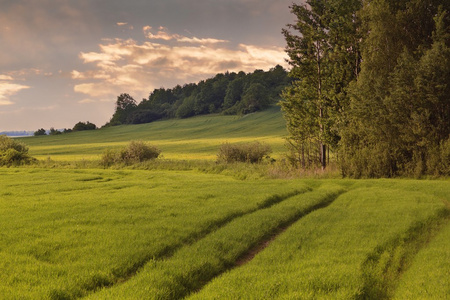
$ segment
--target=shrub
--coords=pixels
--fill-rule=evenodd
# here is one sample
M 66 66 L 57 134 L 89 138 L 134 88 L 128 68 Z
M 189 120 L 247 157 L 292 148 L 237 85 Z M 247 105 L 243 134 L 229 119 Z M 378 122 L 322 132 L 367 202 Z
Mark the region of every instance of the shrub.
M 131 141 L 126 147 L 118 151 L 106 150 L 102 156 L 101 163 L 105 166 L 110 166 L 114 164 L 122 164 L 129 165 L 157 158 L 161 152 L 158 148 L 141 141 Z
M 270 154 L 272 150 L 270 146 L 266 144 L 262 144 L 258 142 L 253 142 L 255 143 L 250 143 L 234 145 L 227 143 L 222 144 L 219 150 L 218 157 L 218 162 L 223 162 L 227 163 L 238 162 L 259 163 L 266 157 Z
M 10 138 L 5 135 L 0 135 L 0 166 L 7 166 L 25 164 L 34 161 L 34 159 L 28 155 L 28 147 L 22 143 L 16 141 Z

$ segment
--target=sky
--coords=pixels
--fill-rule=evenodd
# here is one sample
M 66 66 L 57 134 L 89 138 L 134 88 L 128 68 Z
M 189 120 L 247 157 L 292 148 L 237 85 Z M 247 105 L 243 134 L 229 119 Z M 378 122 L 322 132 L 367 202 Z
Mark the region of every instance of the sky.
M 114 112 L 116 97 L 122 93 L 129 93 L 138 103 L 156 88 L 171 88 L 178 84 L 194 83 L 224 72 L 252 72 L 256 69 L 268 70 L 278 64 L 286 67 L 285 40 L 280 31 L 295 20 L 289 8 L 294 0 L 78 0 L 0 0 L 0 131 L 72 128 L 79 121 L 89 121 L 101 126 L 108 122 Z

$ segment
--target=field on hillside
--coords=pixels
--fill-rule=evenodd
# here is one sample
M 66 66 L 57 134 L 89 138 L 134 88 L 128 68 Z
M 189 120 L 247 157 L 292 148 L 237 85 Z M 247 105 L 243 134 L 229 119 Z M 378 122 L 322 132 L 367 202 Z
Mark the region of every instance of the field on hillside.
M 316 179 L 278 180 L 269 179 L 239 180 L 230 176 L 206 174 L 194 171 L 169 171 L 72 169 L 0 168 L 0 299 L 180 299 L 186 297 L 196 299 L 260 299 L 264 298 L 307 299 L 404 299 L 417 294 L 422 299 L 444 299 L 450 292 L 449 266 L 450 256 L 450 228 L 449 217 L 450 181 L 384 180 L 320 180 Z
M 212 115 L 183 119 L 174 119 L 154 122 L 148 124 L 119 126 L 90 131 L 77 132 L 54 136 L 40 136 L 19 139 L 30 147 L 30 155 L 41 160 L 46 159 L 69 161 L 98 159 L 101 154 L 107 149 L 120 148 L 132 140 L 141 140 L 150 142 L 161 149 L 165 159 L 198 159 L 215 160 L 220 144 L 227 143 L 235 143 L 259 141 L 269 144 L 272 148 L 273 152 L 272 156 L 278 158 L 286 151 L 283 139 L 287 134 L 283 117 L 279 107 L 273 107 L 265 111 L 242 116 L 226 116 Z

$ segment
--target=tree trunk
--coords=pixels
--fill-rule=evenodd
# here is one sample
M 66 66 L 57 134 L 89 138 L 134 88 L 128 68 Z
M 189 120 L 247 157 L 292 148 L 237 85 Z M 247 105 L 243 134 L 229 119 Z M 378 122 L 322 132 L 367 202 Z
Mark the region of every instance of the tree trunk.
M 320 131 L 319 135 L 320 145 L 320 160 L 323 171 L 326 167 L 326 146 L 323 142 L 323 138 L 324 130 L 322 122 L 324 117 L 323 108 L 322 97 L 321 66 L 321 55 L 320 50 L 321 52 L 320 42 L 316 42 L 317 62 L 317 69 L 318 83 L 317 90 L 318 94 L 319 112 L 319 127 Z

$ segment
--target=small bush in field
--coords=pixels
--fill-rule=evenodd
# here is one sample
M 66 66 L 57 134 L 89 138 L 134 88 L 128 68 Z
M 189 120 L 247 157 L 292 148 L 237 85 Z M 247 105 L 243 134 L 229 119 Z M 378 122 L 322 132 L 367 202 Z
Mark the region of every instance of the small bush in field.
M 218 161 L 227 163 L 238 162 L 259 163 L 272 152 L 270 145 L 260 143 L 255 141 L 254 143 L 250 143 L 234 145 L 227 143 L 222 144 L 219 150 L 218 157 Z
M 0 166 L 7 166 L 25 164 L 32 162 L 34 159 L 28 155 L 28 147 L 22 143 L 16 141 L 10 138 L 5 135 L 0 135 Z
M 115 164 L 122 164 L 129 165 L 157 158 L 161 152 L 158 148 L 141 141 L 131 141 L 126 147 L 118 151 L 108 150 L 105 151 L 101 159 L 102 164 L 105 166 L 109 166 Z

